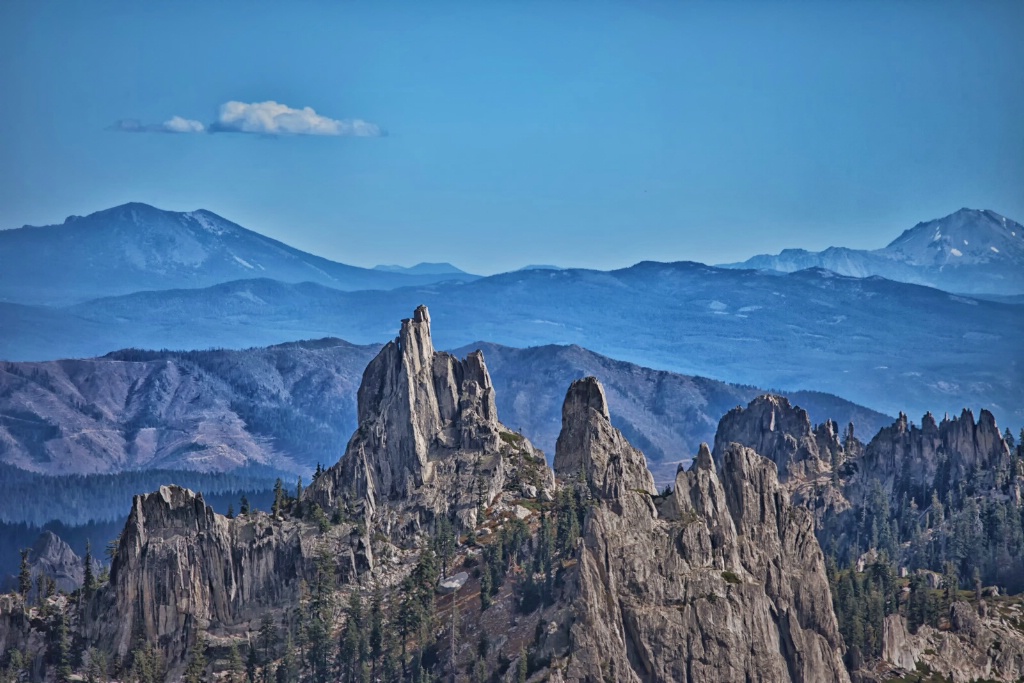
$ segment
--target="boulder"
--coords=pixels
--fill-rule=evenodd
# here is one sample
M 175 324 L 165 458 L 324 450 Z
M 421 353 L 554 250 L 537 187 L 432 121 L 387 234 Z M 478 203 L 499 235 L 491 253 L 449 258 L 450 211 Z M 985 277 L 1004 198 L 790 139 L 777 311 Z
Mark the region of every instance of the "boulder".
M 438 588 L 439 592 L 446 594 L 457 592 L 468 580 L 468 573 L 464 572 L 459 572 L 451 576 L 443 578 L 439 581 Z

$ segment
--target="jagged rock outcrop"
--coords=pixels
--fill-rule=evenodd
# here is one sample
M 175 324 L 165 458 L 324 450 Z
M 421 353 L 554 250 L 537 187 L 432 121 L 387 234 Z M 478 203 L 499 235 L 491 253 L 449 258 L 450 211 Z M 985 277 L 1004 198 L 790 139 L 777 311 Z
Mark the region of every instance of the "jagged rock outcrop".
M 927 625 L 920 626 L 916 633 L 910 633 L 904 616 L 896 614 L 888 616 L 884 622 L 882 659 L 902 671 L 914 671 L 923 666 L 955 683 L 969 683 L 983 680 L 1018 681 L 1024 674 L 1024 636 L 1017 625 L 1022 614 L 1019 606 L 1006 608 L 1012 614 L 979 616 L 977 608 L 965 602 L 954 602 L 949 613 L 950 630 L 939 630 Z
M 403 319 L 399 336 L 385 346 L 366 368 L 358 394 L 358 427 L 339 463 L 325 472 L 306 493 L 309 498 L 328 510 L 342 509 L 351 516 L 367 515 L 368 521 L 388 534 L 413 532 L 431 523 L 436 514 L 453 515 L 464 528 L 474 528 L 477 507 L 492 500 L 510 480 L 511 469 L 524 460 L 541 465 L 544 458 L 520 435 L 514 433 L 498 421 L 493 386 L 481 352 L 470 353 L 463 361 L 433 348 L 428 309 L 420 305 L 411 319 Z M 532 483 L 550 487 L 552 480 L 549 474 Z
M 30 553 L 30 570 L 34 581 L 41 573 L 54 581 L 57 590 L 70 593 L 82 586 L 84 578 L 84 565 L 83 561 L 68 544 L 51 531 L 44 531 L 35 542 Z
M 563 429 L 555 459 L 557 474 L 569 483 L 582 471 L 594 500 L 586 519 L 575 581 L 568 599 L 573 615 L 563 676 L 570 681 L 849 681 L 842 659 L 843 646 L 834 614 L 822 557 L 809 513 L 791 504 L 772 462 L 739 445 L 722 446 L 719 467 L 705 445 L 689 471 L 678 471 L 674 492 L 666 498 L 651 496 L 643 475 L 644 459 L 610 424 L 596 379 L 573 384 L 566 399 Z
M 849 508 L 849 502 L 840 489 L 833 485 L 838 479 L 836 475 L 856 466 L 851 464 L 862 451 L 862 445 L 854 435 L 854 426 L 849 423 L 841 439 L 837 424 L 830 419 L 814 428 L 807 412 L 778 395 L 763 395 L 750 402 L 747 407 L 737 407 L 725 415 L 720 422 L 715 438 L 714 457 L 720 466 L 724 452 L 734 443 L 753 450 L 776 464 L 779 478 L 786 487 L 794 502 L 812 510 L 819 529 Z
M 910 423 L 903 412 L 892 425 L 881 430 L 865 447 L 863 457 L 858 460 L 859 469 L 866 473 L 860 478 L 879 482 L 890 492 L 895 485 L 921 488 L 920 502 L 925 502 L 924 494 L 930 492 L 940 471 L 947 482 L 960 481 L 973 474 L 982 478 L 978 482 L 991 486 L 995 475 L 1001 473 L 1005 476 L 1009 472 L 1011 459 L 1009 446 L 1004 442 L 991 412 L 983 409 L 976 423 L 971 410 L 964 409 L 958 418 L 944 418 L 939 424 L 930 413 L 924 415 L 919 426 Z M 863 480 L 852 484 L 864 486 Z
M 785 397 L 774 395 L 764 395 L 754 399 L 745 407 L 738 407 L 728 412 L 720 421 L 715 437 L 714 454 L 719 461 L 722 453 L 733 443 L 742 444 L 776 463 L 781 481 L 786 481 L 795 476 L 814 476 L 830 470 L 835 458 L 840 462 L 845 458 L 845 443 L 840 442 L 836 425 L 830 420 L 813 429 L 808 413 L 799 407 L 791 405 Z M 844 441 L 853 440 L 851 424 Z
M 653 477 L 647 467 L 645 457 L 628 442 L 618 430 L 611 425 L 607 401 L 603 387 L 594 376 L 572 382 L 562 408 L 562 428 L 556 443 L 555 470 L 560 473 L 578 472 L 585 476 L 593 494 L 603 499 L 616 499 L 628 491 L 640 491 L 652 494 L 656 493 Z
M 139 636 L 159 645 L 172 662 L 185 652 L 197 629 L 221 629 L 254 619 L 269 610 L 296 602 L 301 581 L 311 569 L 316 553 L 324 548 L 337 556 L 344 571 L 347 554 L 354 563 L 354 551 L 338 536 L 318 538 L 310 526 L 291 521 L 280 522 L 261 512 L 230 519 L 215 513 L 198 494 L 179 487 L 163 487 L 157 492 L 136 497 L 111 568 L 110 580 L 90 606 L 89 637 L 120 657 L 130 652 Z

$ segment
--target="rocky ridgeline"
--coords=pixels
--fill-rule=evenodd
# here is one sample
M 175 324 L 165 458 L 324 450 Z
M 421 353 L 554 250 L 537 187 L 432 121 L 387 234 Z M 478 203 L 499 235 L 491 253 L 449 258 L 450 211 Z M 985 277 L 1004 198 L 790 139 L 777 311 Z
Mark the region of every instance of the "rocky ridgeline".
M 565 657 L 565 681 L 848 681 L 842 658 L 843 647 L 834 615 L 821 552 L 814 537 L 811 515 L 792 505 L 778 481 L 775 466 L 746 447 L 725 447 L 721 474 L 705 445 L 690 470 L 678 472 L 674 491 L 666 498 L 653 495 L 653 483 L 642 456 L 611 425 L 601 385 L 592 377 L 573 384 L 567 395 L 555 464 L 558 475 L 569 481 L 585 477 L 595 501 L 586 520 L 576 576 L 569 602 L 572 606 L 571 646 Z
M 965 409 L 957 419 L 946 417 L 938 424 L 930 413 L 923 415 L 920 427 L 910 423 L 903 412 L 892 425 L 881 430 L 866 446 L 854 436 L 854 426 L 850 423 L 841 439 L 836 425 L 831 420 L 814 427 L 807 413 L 782 397 L 767 395 L 757 398 L 745 407 L 737 407 L 721 419 L 715 440 L 716 458 L 728 443 L 741 443 L 775 462 L 781 479 L 797 491 L 808 482 L 819 483 L 835 474 L 844 494 L 852 500 L 863 498 L 869 487 L 877 483 L 890 494 L 896 486 L 915 487 L 928 494 L 941 468 L 951 483 L 977 476 L 980 484 L 993 485 L 1000 472 L 1005 478 L 1011 467 L 1011 453 L 990 412 L 983 409 L 976 423 L 972 411 Z M 927 498 L 921 494 L 919 504 L 926 504 Z
M 964 470 L 1001 464 L 1006 453 L 989 415 L 976 425 L 969 416 L 917 431 L 904 418 L 863 447 L 849 427 L 842 436 L 834 422 L 812 427 L 806 412 L 777 397 L 764 396 L 722 418 L 713 451 L 703 444 L 691 467 L 677 471 L 673 490 L 659 496 L 644 457 L 612 424 L 604 389 L 594 377 L 573 382 L 566 394 L 552 472 L 540 452 L 498 420 L 492 383 L 481 353 L 471 353 L 463 360 L 433 350 L 428 310 L 421 306 L 366 368 L 358 394 L 359 425 L 339 463 L 323 472 L 296 503 L 302 515 L 253 512 L 231 519 L 215 514 L 196 493 L 171 486 L 135 499 L 106 583 L 84 605 L 71 624 L 89 645 L 122 658 L 141 643 L 155 644 L 166 659 L 170 679 L 180 676 L 199 632 L 222 645 L 252 639 L 263 615 L 278 621 L 301 602 L 306 589 L 328 565 L 344 591 L 379 589 L 396 593 L 442 518 L 485 547 L 517 522 L 539 539 L 538 509 L 556 513 L 563 497 L 584 499 L 580 541 L 569 545 L 546 580 L 556 588 L 523 622 L 496 603 L 491 636 L 509 633 L 483 655 L 490 664 L 506 662 L 502 680 L 512 680 L 526 646 L 522 632 L 532 633 L 530 681 L 850 681 L 815 519 L 839 518 L 869 471 L 891 472 L 902 457 L 945 459 Z M 887 622 L 886 653 L 892 672 L 932 656 L 937 671 L 963 651 L 975 657 L 967 671 L 987 671 L 997 676 L 1021 671 L 1016 653 L 998 664 L 977 634 L 1004 627 L 954 613 L 952 632 L 908 631 L 898 616 Z M 0 602 L 0 646 L 34 649 L 41 627 L 16 599 Z M 466 573 L 441 582 L 445 597 L 464 605 L 484 584 Z M 488 554 L 459 543 L 457 559 L 470 568 Z M 488 611 L 483 610 L 470 630 L 481 628 Z M 439 648 L 449 636 L 443 630 L 434 633 Z M 857 680 L 873 680 L 858 666 Z
M 859 480 L 880 480 L 889 491 L 903 477 L 909 485 L 930 486 L 941 467 L 945 467 L 950 481 L 958 481 L 973 476 L 980 476 L 984 484 L 991 485 L 996 474 L 1009 472 L 1011 458 L 1010 449 L 1003 439 L 991 412 L 982 409 L 977 423 L 971 410 L 965 409 L 958 418 L 945 417 L 939 424 L 930 413 L 924 415 L 919 426 L 909 424 L 906 414 L 901 413 L 894 424 L 881 430 L 867 446 L 859 464 L 862 471 Z
M 725 415 L 716 434 L 715 461 L 721 465 L 729 449 L 741 443 L 776 463 L 788 489 L 801 504 L 815 514 L 817 535 L 832 547 L 847 547 L 861 532 L 858 521 L 880 493 L 894 504 L 911 500 L 930 515 L 929 502 L 944 481 L 948 491 L 971 491 L 959 494 L 981 502 L 989 498 L 1020 501 L 1020 473 L 1015 471 L 1010 449 L 990 412 L 983 409 L 977 422 L 970 410 L 938 422 L 928 413 L 917 427 L 902 412 L 893 424 L 881 430 L 866 446 L 854 437 L 852 424 L 840 440 L 835 425 L 829 422 L 813 427 L 806 413 L 778 396 L 763 396 Z M 924 623 L 911 632 L 906 614 L 890 614 L 884 619 L 881 654 L 877 661 L 856 662 L 855 679 L 861 681 L 889 680 L 920 669 L 959 683 L 981 680 L 1018 680 L 1024 673 L 1024 604 L 1014 601 L 971 604 L 954 600 L 947 614 L 938 614 L 941 629 Z M 879 558 L 873 550 L 857 562 L 860 572 Z M 936 572 L 923 572 L 935 589 L 947 590 Z M 909 554 L 911 543 L 904 543 L 899 552 Z M 889 558 L 899 565 L 904 557 Z M 910 589 L 903 587 L 904 602 Z
M 243 628 L 264 613 L 298 601 L 301 581 L 309 576 L 316 552 L 325 546 L 337 553 L 342 572 L 354 573 L 354 553 L 342 550 L 336 535 L 320 539 L 313 528 L 296 521 L 275 520 L 263 512 L 230 519 L 214 513 L 201 496 L 178 487 L 162 487 L 158 492 L 136 497 L 112 564 L 109 582 L 90 606 L 85 629 L 91 641 L 122 658 L 142 640 L 159 645 L 172 663 L 182 656 L 198 630 Z

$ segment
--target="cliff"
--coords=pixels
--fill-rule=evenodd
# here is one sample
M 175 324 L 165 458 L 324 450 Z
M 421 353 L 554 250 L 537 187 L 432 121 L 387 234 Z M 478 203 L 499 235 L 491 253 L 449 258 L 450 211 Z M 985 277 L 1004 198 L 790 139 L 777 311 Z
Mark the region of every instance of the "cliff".
M 578 572 L 569 599 L 573 615 L 565 678 L 571 681 L 849 681 L 842 659 L 843 646 L 832 607 L 822 553 L 815 539 L 811 516 L 792 504 L 778 481 L 775 465 L 746 447 L 723 447 L 719 469 L 705 445 L 689 470 L 678 472 L 674 491 L 666 498 L 652 496 L 642 454 L 628 444 L 610 424 L 600 384 L 591 377 L 570 387 L 563 412 L 563 428 L 555 458 L 557 474 L 568 482 L 583 476 L 593 497 L 578 554 Z
M 403 319 L 399 336 L 385 346 L 366 368 L 358 394 L 358 427 L 340 461 L 324 473 L 307 492 L 308 498 L 327 510 L 342 510 L 351 517 L 365 516 L 368 522 L 388 534 L 406 537 L 433 523 L 434 516 L 447 515 L 463 529 L 475 528 L 478 506 L 488 504 L 510 483 L 517 479 L 519 465 L 528 464 L 537 475 L 530 484 L 548 490 L 554 483 L 541 455 L 527 440 L 498 422 L 493 385 L 481 352 L 472 352 L 463 360 L 433 349 L 429 312 L 421 305 L 410 319 Z

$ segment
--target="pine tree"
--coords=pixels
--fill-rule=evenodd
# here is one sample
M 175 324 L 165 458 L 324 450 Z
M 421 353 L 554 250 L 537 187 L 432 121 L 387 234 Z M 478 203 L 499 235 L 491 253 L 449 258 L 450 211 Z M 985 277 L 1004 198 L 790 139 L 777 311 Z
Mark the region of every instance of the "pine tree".
M 206 657 L 206 641 L 205 634 L 201 631 L 196 633 L 195 639 L 189 653 L 189 661 L 184 676 L 185 683 L 201 683 L 205 680 L 205 672 L 207 664 Z
M 19 585 L 19 591 L 26 604 L 32 587 L 32 582 L 31 573 L 29 565 L 29 557 L 30 549 L 26 548 L 20 551 L 20 565 L 18 585 Z
M 361 597 L 358 591 L 352 590 L 346 610 L 346 621 L 339 646 L 338 660 L 339 670 L 349 682 L 358 680 L 365 654 L 363 614 Z
M 283 510 L 284 504 L 284 486 L 281 478 L 277 478 L 274 485 L 274 500 L 272 508 L 272 513 L 275 518 L 279 516 Z
M 480 587 L 481 611 L 487 610 L 490 606 L 492 602 L 492 598 L 491 594 L 493 587 L 491 569 L 488 562 L 488 554 L 484 553 L 482 557 L 483 561 L 481 566 Z
M 86 683 L 105 683 L 108 677 L 107 670 L 107 662 L 106 655 L 101 651 L 94 648 L 90 648 L 87 653 L 87 662 L 85 674 L 86 679 Z
M 233 641 L 231 644 L 229 652 L 228 679 L 229 683 L 241 683 L 245 670 L 245 666 L 242 660 L 237 644 Z
M 91 551 L 91 543 L 87 539 L 85 550 L 84 561 L 83 559 L 84 567 L 83 592 L 87 599 L 91 596 L 96 587 L 96 583 L 93 571 L 93 565 Z
M 243 516 L 249 515 L 250 511 L 250 507 L 249 502 L 246 495 L 242 494 L 240 504 L 239 514 Z
M 382 597 L 379 589 L 374 591 L 370 605 L 368 644 L 371 661 L 371 678 L 376 680 L 378 664 L 384 649 L 384 625 L 383 620 Z
M 256 683 L 256 676 L 258 665 L 258 657 L 255 644 L 249 644 L 246 666 L 246 677 L 247 683 Z
M 308 660 L 315 682 L 325 682 L 329 679 L 332 644 L 330 638 L 330 621 L 333 602 L 333 592 L 335 588 L 335 568 L 332 556 L 325 545 L 318 555 L 316 562 L 316 577 L 310 601 L 310 613 L 307 620 L 306 637 L 308 644 Z
M 262 657 L 259 664 L 264 665 L 274 659 L 275 652 L 278 640 L 278 632 L 271 615 L 268 613 L 262 616 L 257 638 L 258 646 L 262 652 Z
M 290 631 L 286 637 L 284 653 L 281 664 L 277 672 L 277 678 L 280 683 L 295 683 L 298 679 L 298 666 L 297 655 Z
M 57 680 L 61 683 L 67 683 L 70 679 L 72 674 L 71 657 L 71 645 L 66 616 L 63 610 L 58 609 L 56 615 L 56 626 L 55 631 L 56 639 Z
M 528 666 L 527 653 L 525 647 L 520 649 L 517 670 L 517 679 L 518 683 L 527 683 Z
M 446 515 L 439 515 L 436 520 L 435 533 L 433 541 L 434 549 L 437 556 L 441 562 L 442 570 L 441 576 L 448 576 L 448 565 L 454 557 L 457 541 L 451 521 Z
M 233 519 L 235 515 L 234 516 L 234 511 L 233 504 L 229 503 L 229 506 L 226 515 L 227 519 Z

